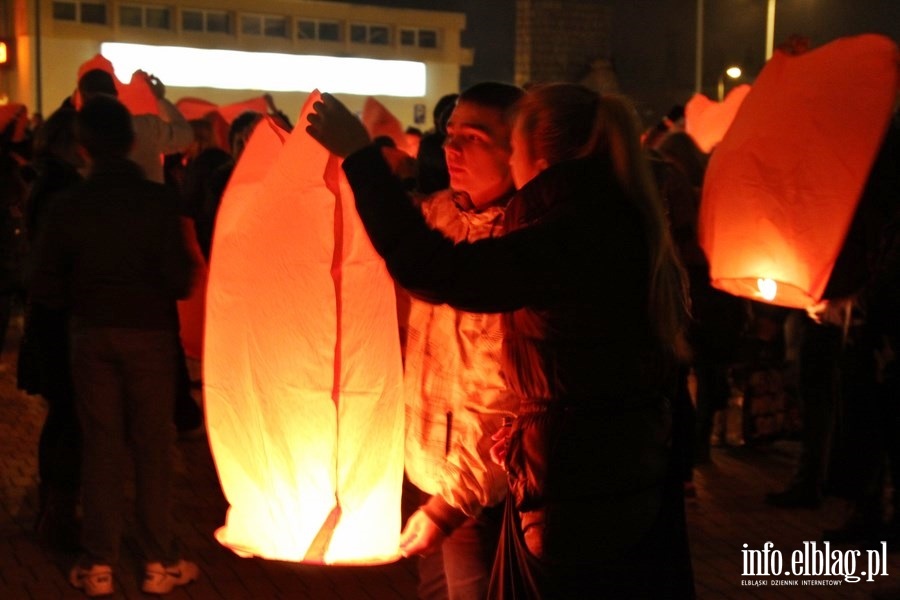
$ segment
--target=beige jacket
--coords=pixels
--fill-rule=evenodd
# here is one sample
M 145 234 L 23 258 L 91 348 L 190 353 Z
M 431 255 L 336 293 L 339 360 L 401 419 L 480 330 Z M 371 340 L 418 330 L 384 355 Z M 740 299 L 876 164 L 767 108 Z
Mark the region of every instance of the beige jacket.
M 444 530 L 451 530 L 468 517 L 477 515 L 482 507 L 495 505 L 504 499 L 507 488 L 506 472 L 490 460 L 491 435 L 502 426 L 503 417 L 516 415 L 519 399 L 509 391 L 500 368 L 502 337 L 500 315 L 460 312 L 446 305 L 434 305 L 412 298 L 407 329 L 404 383 L 406 414 L 406 473 L 411 482 L 433 498 L 423 509 Z M 467 210 L 468 199 L 449 190 L 429 196 L 421 206 L 427 222 L 453 240 L 475 240 L 496 236 L 501 232 L 504 208 L 492 207 L 480 212 Z

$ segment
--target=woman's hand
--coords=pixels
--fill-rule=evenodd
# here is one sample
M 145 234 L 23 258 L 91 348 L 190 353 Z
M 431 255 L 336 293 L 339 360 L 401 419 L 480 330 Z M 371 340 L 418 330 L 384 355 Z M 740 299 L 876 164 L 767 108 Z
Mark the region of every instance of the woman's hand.
M 332 95 L 324 93 L 319 101 L 314 103 L 312 112 L 307 117 L 308 124 L 306 128 L 307 133 L 333 154 L 343 158 L 368 145 L 370 141 L 368 133 L 360 120 Z
M 435 552 L 446 537 L 437 525 L 421 510 L 417 510 L 408 520 L 401 534 L 400 541 L 400 549 L 402 556 L 407 557 L 415 555 L 425 556 Z

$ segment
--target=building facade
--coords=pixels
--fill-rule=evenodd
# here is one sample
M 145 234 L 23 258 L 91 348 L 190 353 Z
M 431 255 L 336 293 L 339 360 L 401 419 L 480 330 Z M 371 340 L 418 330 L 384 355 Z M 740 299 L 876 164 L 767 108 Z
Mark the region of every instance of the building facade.
M 425 64 L 425 92 L 419 97 L 378 96 L 379 100 L 406 125 L 429 127 L 431 110 L 440 96 L 458 91 L 460 68 L 472 64 L 472 50 L 462 47 L 459 38 L 466 25 L 465 15 L 457 12 L 402 9 L 301 0 L 77 0 L 0 0 L 0 15 L 5 17 L 0 34 L 11 40 L 15 51 L 14 64 L 0 73 L 0 101 L 5 93 L 7 101 L 24 103 L 33 112 L 51 113 L 75 87 L 79 66 L 100 52 L 101 43 L 109 42 L 294 55 L 413 61 Z M 169 87 L 167 95 L 173 101 L 183 97 L 201 98 L 220 105 L 239 101 L 271 91 L 277 105 L 291 117 L 297 116 L 308 93 L 274 91 L 266 89 L 230 89 Z M 366 96 L 340 95 L 352 110 L 360 110 Z M 280 75 L 289 79 L 293 73 L 286 72 Z
M 611 92 L 619 89 L 611 64 L 611 34 L 612 8 L 605 3 L 594 0 L 517 0 L 516 10 L 515 79 L 517 85 L 523 86 L 535 83 L 558 81 L 580 82 L 600 92 Z

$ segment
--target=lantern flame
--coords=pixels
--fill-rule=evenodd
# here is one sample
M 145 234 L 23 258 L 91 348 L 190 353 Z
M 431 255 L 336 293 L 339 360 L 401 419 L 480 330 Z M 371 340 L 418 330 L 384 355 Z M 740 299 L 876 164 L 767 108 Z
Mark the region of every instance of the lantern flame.
M 757 285 L 761 297 L 765 300 L 770 302 L 775 299 L 777 292 L 777 284 L 774 280 L 766 278 L 759 278 L 757 281 Z

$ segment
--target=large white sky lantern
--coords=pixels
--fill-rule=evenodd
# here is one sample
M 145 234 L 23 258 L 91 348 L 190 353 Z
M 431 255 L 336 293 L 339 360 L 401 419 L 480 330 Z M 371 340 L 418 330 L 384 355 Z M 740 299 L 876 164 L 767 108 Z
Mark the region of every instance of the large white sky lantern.
M 426 68 L 423 62 L 308 55 L 302 55 L 118 43 L 101 43 L 101 54 L 112 62 L 120 79 L 127 81 L 135 70 L 142 69 L 157 76 L 169 87 L 185 87 L 242 90 L 262 90 L 274 92 L 310 92 L 316 89 L 325 89 L 332 93 L 408 97 L 424 97 L 426 90 Z
M 300 127 L 288 134 L 267 118 L 256 127 L 227 187 L 217 219 L 210 262 L 203 364 L 203 375 L 208 438 L 228 507 L 226 522 L 216 533 L 217 540 L 237 553 L 279 560 L 333 564 L 377 564 L 399 559 L 400 506 L 403 466 L 403 423 L 402 380 L 394 285 L 381 259 L 372 248 L 356 212 L 352 193 L 337 162 Z M 319 94 L 313 91 L 297 121 L 301 124 Z

